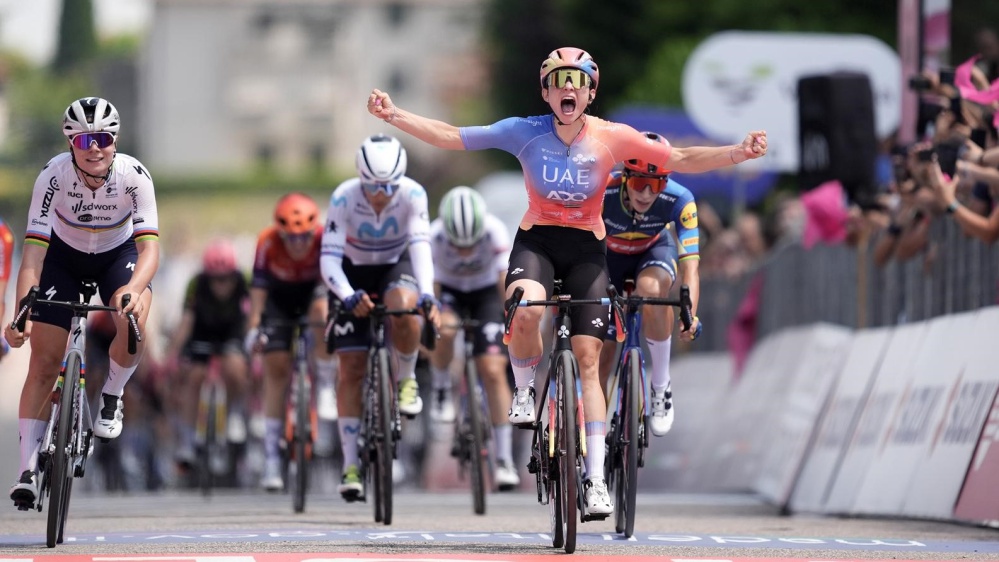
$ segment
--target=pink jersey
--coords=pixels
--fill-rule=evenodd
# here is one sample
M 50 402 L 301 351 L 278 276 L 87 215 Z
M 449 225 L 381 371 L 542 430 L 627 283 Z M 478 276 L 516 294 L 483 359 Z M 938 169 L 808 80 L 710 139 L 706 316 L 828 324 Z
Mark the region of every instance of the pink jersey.
M 601 213 L 607 177 L 618 162 L 637 158 L 666 168 L 672 150 L 671 145 L 652 141 L 632 127 L 587 115 L 582 129 L 571 145 L 566 145 L 555 133 L 554 114 L 522 118 L 508 118 L 488 126 L 462 127 L 460 132 L 464 147 L 469 150 L 496 148 L 509 152 L 518 158 L 523 168 L 529 203 L 520 227 L 526 230 L 535 225 L 567 226 L 592 231 L 599 240 L 605 237 L 605 228 Z

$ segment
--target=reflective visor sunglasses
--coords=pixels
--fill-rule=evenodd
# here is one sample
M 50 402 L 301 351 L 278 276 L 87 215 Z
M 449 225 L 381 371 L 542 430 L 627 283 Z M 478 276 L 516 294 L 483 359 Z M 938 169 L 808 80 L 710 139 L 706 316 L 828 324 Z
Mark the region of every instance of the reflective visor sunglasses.
M 289 233 L 281 231 L 280 235 L 282 239 L 290 243 L 303 244 L 312 240 L 315 235 L 315 232 Z
M 667 177 L 659 176 L 650 176 L 629 174 L 625 178 L 625 183 L 627 187 L 641 193 L 647 188 L 651 189 L 653 194 L 658 194 L 662 192 L 667 183 Z
M 397 183 L 362 183 L 363 188 L 369 195 L 376 195 L 379 191 L 383 191 L 388 196 L 392 196 L 399 186 Z
M 584 71 L 572 68 L 560 68 L 552 72 L 548 77 L 549 83 L 557 88 L 563 88 L 567 82 L 571 82 L 575 88 L 589 87 L 591 83 L 590 78 Z
M 113 133 L 101 131 L 103 132 L 85 133 L 80 133 L 70 138 L 71 142 L 74 147 L 81 150 L 88 150 L 92 143 L 96 143 L 98 148 L 102 149 L 112 145 L 115 141 L 115 136 Z

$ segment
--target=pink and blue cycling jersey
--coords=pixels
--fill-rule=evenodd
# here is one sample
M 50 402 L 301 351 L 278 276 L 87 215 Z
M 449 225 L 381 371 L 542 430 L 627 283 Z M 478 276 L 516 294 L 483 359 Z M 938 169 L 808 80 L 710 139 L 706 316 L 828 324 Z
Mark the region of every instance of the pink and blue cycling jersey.
M 671 145 L 651 141 L 632 127 L 587 115 L 582 130 L 569 146 L 556 135 L 553 114 L 522 118 L 508 118 L 491 125 L 460 128 L 461 139 L 467 151 L 495 148 L 514 154 L 522 165 L 528 197 L 528 209 L 520 225 L 525 231 L 535 225 L 551 225 L 571 227 L 593 231 L 597 239 L 604 239 L 605 231 L 601 210 L 608 175 L 618 162 L 637 158 L 666 168 L 672 149 Z

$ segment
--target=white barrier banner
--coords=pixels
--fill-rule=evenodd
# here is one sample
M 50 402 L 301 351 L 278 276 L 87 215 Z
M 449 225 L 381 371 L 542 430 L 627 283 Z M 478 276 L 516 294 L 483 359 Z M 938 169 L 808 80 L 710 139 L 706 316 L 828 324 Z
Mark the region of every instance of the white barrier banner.
M 835 513 L 852 513 L 862 483 L 865 479 L 870 464 L 877 454 L 884 432 L 890 421 L 889 416 L 899 401 L 911 374 L 917 352 L 928 328 L 924 322 L 896 327 L 891 334 L 885 356 L 866 391 L 861 397 L 862 412 L 834 481 L 826 503 L 826 510 Z
M 891 327 L 858 331 L 852 339 L 847 355 L 828 405 L 821 420 L 814 444 L 807 457 L 790 501 L 792 511 L 822 512 L 825 506 L 828 494 L 847 449 L 849 441 L 855 430 L 870 383 L 884 357 L 892 331 Z
M 774 426 L 765 434 L 768 446 L 763 449 L 763 462 L 755 488 L 759 494 L 778 505 L 786 505 L 831 388 L 835 382 L 847 353 L 853 332 L 845 328 L 828 324 L 816 324 L 801 330 L 808 335 L 799 363 L 792 366 L 791 376 L 785 385 L 783 399 L 768 396 L 767 402 L 777 415 Z
M 958 348 L 945 347 L 945 342 L 933 342 L 930 351 L 935 351 L 940 358 L 933 362 L 939 365 L 953 362 L 937 374 L 942 382 L 949 382 L 942 420 L 935 420 L 930 442 L 924 456 L 914 463 L 913 473 L 901 514 L 922 517 L 951 518 L 983 427 L 999 387 L 999 355 L 995 348 L 995 334 L 999 333 L 999 308 L 994 307 L 973 313 L 954 316 L 953 331 L 962 341 Z M 999 487 L 999 478 L 993 476 L 991 488 Z
M 900 514 L 910 487 L 916 466 L 925 459 L 933 441 L 934 434 L 943 421 L 947 399 L 969 350 L 967 330 L 973 325 L 974 312 L 964 314 L 939 317 L 926 322 L 927 331 L 916 351 L 909 372 L 896 373 L 897 383 L 901 383 L 902 392 L 893 409 L 889 422 L 879 437 L 879 446 L 869 466 L 854 505 L 855 511 L 861 513 L 893 515 Z

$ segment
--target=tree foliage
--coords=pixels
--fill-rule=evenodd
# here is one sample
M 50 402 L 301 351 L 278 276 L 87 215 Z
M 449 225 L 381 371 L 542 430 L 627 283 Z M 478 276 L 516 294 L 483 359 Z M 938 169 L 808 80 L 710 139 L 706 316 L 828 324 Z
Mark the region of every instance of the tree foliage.
M 71 71 L 93 60 L 98 50 L 92 3 L 92 0 L 62 0 L 62 9 L 60 17 L 57 50 L 52 64 L 54 71 L 59 72 Z

